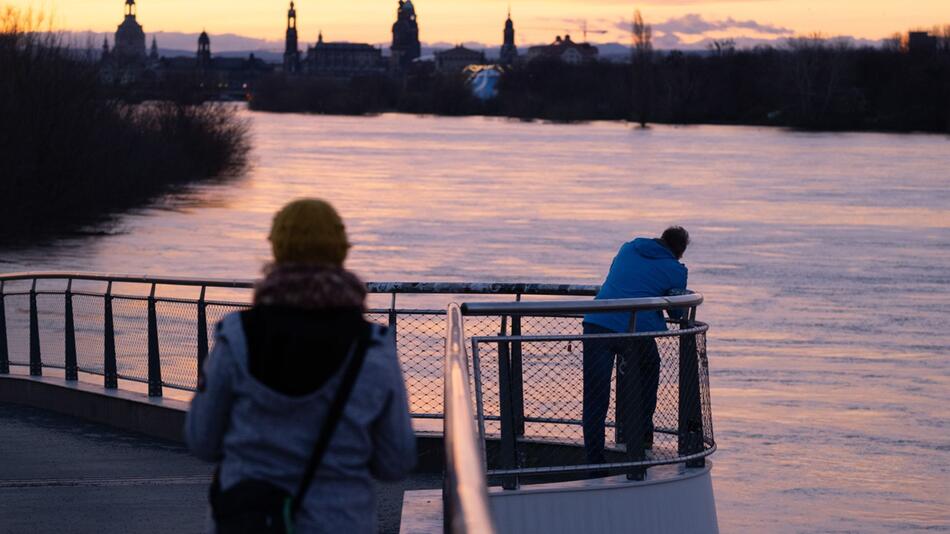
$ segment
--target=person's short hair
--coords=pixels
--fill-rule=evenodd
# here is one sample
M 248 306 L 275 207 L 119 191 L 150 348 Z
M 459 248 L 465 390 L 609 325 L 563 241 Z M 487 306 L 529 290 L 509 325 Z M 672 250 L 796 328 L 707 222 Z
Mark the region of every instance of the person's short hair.
M 661 239 L 674 255 L 677 259 L 681 259 L 690 242 L 689 232 L 680 226 L 671 226 L 663 232 Z

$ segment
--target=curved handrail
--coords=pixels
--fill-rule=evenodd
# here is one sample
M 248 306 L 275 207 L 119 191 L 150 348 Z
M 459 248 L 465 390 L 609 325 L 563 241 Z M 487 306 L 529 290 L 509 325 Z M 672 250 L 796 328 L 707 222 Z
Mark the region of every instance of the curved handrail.
M 458 534 L 469 533 L 482 533 L 491 534 L 495 531 L 489 508 L 486 479 L 482 467 L 484 463 L 473 412 L 470 402 L 472 397 L 469 390 L 468 361 L 465 349 L 463 319 L 458 305 L 454 304 L 448 306 L 447 315 L 444 385 L 444 440 L 446 465 L 444 487 L 444 516 L 446 531 Z
M 703 295 L 699 293 L 690 294 L 674 296 L 581 301 L 498 302 L 463 303 L 461 307 L 462 314 L 471 316 L 488 315 L 532 315 L 540 313 L 550 313 L 554 314 L 569 313 L 588 313 L 622 311 L 626 312 L 686 308 L 695 308 L 703 303 Z
M 708 397 L 704 400 L 702 391 L 708 391 L 708 382 L 701 371 L 705 361 L 705 334 L 709 326 L 696 320 L 697 310 L 705 298 L 700 293 L 674 296 L 583 301 L 471 302 L 462 304 L 460 310 L 463 315 L 473 317 L 500 316 L 511 320 L 511 333 L 503 325 L 499 335 L 476 335 L 471 338 L 476 393 L 482 391 L 479 369 L 482 360 L 480 347 L 487 347 L 487 356 L 498 361 L 496 393 L 499 410 L 492 417 L 499 444 L 487 476 L 501 478 L 504 489 L 517 489 L 520 477 L 583 473 L 590 470 L 615 469 L 630 470 L 627 475 L 642 480 L 645 467 L 683 463 L 688 467 L 699 467 L 715 449 L 708 409 Z M 560 351 L 572 352 L 572 343 L 578 343 L 585 358 L 586 342 L 601 339 L 612 345 L 619 342 L 645 355 L 647 346 L 654 346 L 657 381 L 664 361 L 675 388 L 662 418 L 676 422 L 676 427 L 658 426 L 650 432 L 649 448 L 642 445 L 626 450 L 627 459 L 607 464 L 577 464 L 572 460 L 555 460 L 555 465 L 538 465 L 539 457 L 526 464 L 522 444 L 532 441 L 532 435 L 526 432 L 526 423 L 586 426 L 586 421 L 551 413 L 558 408 L 545 407 L 543 414 L 536 407 L 526 414 L 525 381 L 527 376 L 544 376 L 547 389 L 558 389 L 557 376 L 572 369 L 580 373 L 580 367 L 558 366 L 556 370 L 542 370 L 548 363 L 559 360 Z M 546 332 L 548 321 L 537 321 L 538 318 L 578 318 L 584 313 L 625 312 L 630 314 L 628 329 L 623 332 L 589 333 Z M 637 331 L 636 315 L 662 310 L 670 311 L 670 322 L 678 323 L 675 330 Z M 482 398 L 475 396 L 480 438 L 486 440 L 485 422 L 488 418 Z M 617 386 L 615 430 L 620 434 L 620 381 Z M 525 353 L 533 354 L 531 375 L 526 374 Z M 653 449 L 653 433 L 664 434 L 663 443 Z M 585 399 L 576 401 L 586 403 L 588 382 L 586 365 L 583 370 Z M 575 366 L 582 366 L 577 356 L 570 356 Z M 526 321 L 530 321 L 529 334 L 523 334 Z M 576 379 L 564 383 L 578 385 Z M 652 456 L 646 454 L 646 448 L 653 450 Z M 610 386 L 609 373 L 605 383 Z M 643 341 L 650 345 L 635 345 Z
M 588 296 L 595 296 L 601 287 L 597 285 L 541 283 L 494 283 L 472 282 L 368 282 L 367 287 L 371 293 L 461 294 L 511 294 L 534 295 Z M 222 288 L 249 289 L 254 287 L 255 280 L 249 279 L 194 278 L 165 276 L 57 271 L 39 271 L 37 272 L 19 272 L 0 274 L 0 281 L 35 280 L 53 279 L 169 285 Z

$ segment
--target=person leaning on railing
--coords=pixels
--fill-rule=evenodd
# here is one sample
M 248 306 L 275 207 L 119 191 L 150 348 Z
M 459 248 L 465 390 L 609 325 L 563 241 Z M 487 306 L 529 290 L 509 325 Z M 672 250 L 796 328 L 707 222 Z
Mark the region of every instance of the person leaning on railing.
M 403 479 L 415 465 L 415 440 L 393 333 L 364 319 L 366 288 L 361 280 L 342 267 L 349 245 L 341 218 L 327 202 L 305 198 L 291 203 L 276 214 L 270 236 L 275 262 L 265 268 L 265 278 L 256 284 L 252 309 L 226 316 L 218 326 L 214 349 L 206 362 L 186 421 L 185 436 L 190 449 L 200 458 L 220 463 L 210 495 L 216 532 L 368 533 L 377 531 L 374 479 Z M 307 473 L 315 473 L 309 485 Z
M 648 336 L 632 338 L 584 339 L 583 348 L 583 428 L 585 448 L 588 464 L 605 464 L 605 420 L 609 403 L 611 374 L 616 356 L 621 387 L 618 393 L 618 404 L 622 405 L 623 421 L 616 422 L 622 426 L 629 459 L 635 461 L 645 459 L 645 450 L 653 446 L 653 415 L 656 409 L 660 359 L 655 340 Z M 595 300 L 625 298 L 658 297 L 686 290 L 688 270 L 680 261 L 690 241 L 688 231 L 675 225 L 665 230 L 659 239 L 638 238 L 622 245 Z M 583 331 L 586 335 L 630 332 L 631 312 L 588 313 L 584 318 Z M 666 331 L 667 327 L 661 311 L 637 311 L 634 332 Z M 671 310 L 671 315 L 678 319 L 677 313 Z

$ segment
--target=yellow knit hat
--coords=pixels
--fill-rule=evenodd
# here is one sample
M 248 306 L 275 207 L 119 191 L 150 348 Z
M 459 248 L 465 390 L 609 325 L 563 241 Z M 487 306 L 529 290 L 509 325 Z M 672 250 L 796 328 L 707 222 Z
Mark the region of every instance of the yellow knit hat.
M 336 211 L 328 202 L 318 199 L 298 199 L 284 206 L 274 217 L 269 239 L 271 242 L 275 263 L 326 263 L 342 266 L 350 246 L 342 219 Z

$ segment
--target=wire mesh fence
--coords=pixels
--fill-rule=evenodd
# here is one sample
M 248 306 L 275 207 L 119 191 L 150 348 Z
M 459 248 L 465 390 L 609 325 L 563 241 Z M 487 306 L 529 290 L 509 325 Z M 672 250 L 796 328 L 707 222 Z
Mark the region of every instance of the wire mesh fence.
M 693 306 L 687 322 L 669 321 L 670 331 L 644 334 L 598 334 L 585 331 L 579 313 L 472 313 L 464 319 L 465 345 L 471 347 L 470 385 L 489 475 L 508 483 L 517 477 L 572 473 L 600 467 L 635 471 L 650 465 L 700 461 L 715 448 L 711 415 L 705 325 L 693 321 L 701 295 Z M 119 378 L 148 384 L 150 395 L 161 395 L 163 387 L 194 390 L 201 360 L 213 349 L 216 325 L 227 314 L 249 308 L 251 282 L 180 281 L 176 279 L 112 278 L 102 275 L 0 277 L 0 373 L 9 372 L 9 366 L 28 367 L 31 374 L 42 374 L 44 368 L 65 369 L 66 379 L 75 379 L 80 372 L 103 376 L 105 386 L 115 388 Z M 443 417 L 446 305 L 463 294 L 504 301 L 520 300 L 523 294 L 540 295 L 541 302 L 524 303 L 545 308 L 544 297 L 593 296 L 598 288 L 589 286 L 510 284 L 369 284 L 371 306 L 366 319 L 393 328 L 409 396 L 410 410 L 415 417 Z M 208 298 L 210 290 L 220 290 L 222 298 Z M 419 296 L 413 307 L 403 303 Z
M 117 379 L 146 383 L 157 380 L 159 384 L 150 384 L 150 393 L 160 395 L 162 386 L 190 391 L 196 387 L 199 359 L 213 349 L 216 325 L 225 315 L 249 307 L 251 282 L 228 282 L 222 298 L 205 298 L 215 286 L 198 281 L 178 282 L 172 279 L 134 279 L 101 275 L 87 276 L 78 275 L 47 278 L 21 276 L 11 280 L 0 277 L 0 340 L 0 364 L 28 367 L 37 375 L 44 368 L 70 368 L 67 355 L 68 339 L 74 344 L 74 371 L 103 376 L 107 387 Z M 393 327 L 414 417 L 442 417 L 445 314 L 446 304 L 462 294 L 481 294 L 498 299 L 515 300 L 522 292 L 545 295 L 594 295 L 597 287 L 518 284 L 462 284 L 370 283 L 371 306 L 366 319 Z M 479 317 L 467 322 L 469 335 L 488 335 L 500 333 L 502 317 Z M 418 297 L 413 307 L 398 307 L 397 295 L 402 302 Z M 116 374 L 110 383 L 110 368 Z M 149 326 L 154 317 L 154 332 Z
M 483 439 L 487 473 L 500 478 L 509 488 L 517 484 L 515 477 L 576 473 L 585 476 L 592 471 L 621 470 L 638 479 L 647 466 L 671 463 L 702 464 L 702 458 L 715 448 L 711 416 L 705 336 L 707 325 L 693 321 L 695 310 L 682 322 L 670 320 L 668 332 L 618 334 L 596 329 L 586 330 L 580 314 L 534 315 L 518 312 L 502 320 L 503 329 L 488 335 L 475 335 L 470 342 L 474 369 L 471 378 L 476 412 Z M 466 317 L 466 331 L 470 320 L 484 317 Z

